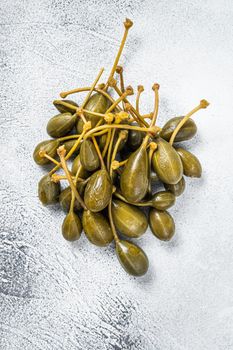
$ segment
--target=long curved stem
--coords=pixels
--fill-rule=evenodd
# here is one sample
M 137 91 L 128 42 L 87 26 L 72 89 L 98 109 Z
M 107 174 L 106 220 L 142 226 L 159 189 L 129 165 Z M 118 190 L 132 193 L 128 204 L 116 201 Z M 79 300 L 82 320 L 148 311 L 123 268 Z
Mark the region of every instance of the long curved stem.
M 116 129 L 113 129 L 113 131 L 111 131 L 111 138 L 109 144 L 107 156 L 107 168 L 109 172 L 110 170 L 110 161 L 112 149 L 115 136 Z
M 128 100 L 127 98 L 124 98 L 124 100 L 122 100 L 130 106 L 130 112 L 134 112 L 130 114 L 134 117 L 135 115 L 137 118 L 137 120 L 136 121 L 147 127 L 150 125 L 142 118 L 142 117 L 132 105 Z M 114 84 L 113 87 L 115 91 L 116 91 L 119 96 L 123 95 L 122 94 L 120 90 L 117 86 L 118 85 Z
M 113 77 L 118 63 L 124 47 L 128 33 L 129 29 L 132 27 L 133 23 L 131 20 L 126 18 L 125 22 L 124 23 L 125 30 L 124 33 L 119 49 L 117 54 L 115 60 L 108 78 L 107 83 L 104 89 L 107 90 L 109 81 L 110 81 L 112 77 Z
M 141 85 L 139 85 L 137 90 L 136 103 L 136 110 L 140 115 L 139 106 L 140 96 L 143 91 L 144 91 L 144 87 Z
M 154 84 L 152 88 L 153 89 L 155 93 L 155 97 L 154 110 L 153 115 L 152 117 L 150 126 L 154 126 L 156 122 L 158 114 L 159 104 L 159 95 L 158 91 L 160 86 L 158 85 L 160 84 Z
M 89 91 L 91 90 L 91 87 L 84 87 L 82 88 L 77 88 L 69 91 L 63 92 L 60 93 L 61 98 L 65 98 L 70 95 L 76 93 L 84 92 Z M 94 88 L 93 91 L 97 92 L 101 94 L 107 98 L 112 103 L 116 102 L 115 101 L 107 92 L 103 90 L 98 88 Z M 120 111 L 121 109 L 118 105 L 116 108 Z M 60 101 L 58 102 L 62 102 L 64 101 Z
M 87 132 L 85 136 L 84 135 L 84 139 L 86 139 L 92 135 L 92 134 L 100 131 L 106 129 L 121 129 L 134 130 L 142 132 L 148 132 L 146 133 L 156 134 L 157 131 L 161 129 L 157 127 L 149 128 L 151 127 L 146 128 L 129 125 L 123 124 L 114 124 L 106 125 L 106 124 L 94 128 Z
M 101 68 L 100 71 L 97 76 L 91 87 L 91 88 L 84 100 L 82 104 L 81 108 L 84 108 L 90 97 L 93 91 L 101 76 L 104 70 L 104 68 Z
M 119 199 L 123 201 L 128 204 L 135 205 L 133 206 L 145 207 L 152 206 L 152 202 L 151 201 L 141 202 L 130 202 L 123 196 L 119 193 L 118 192 L 114 192 L 114 196 L 115 196 Z
M 209 102 L 205 100 L 201 100 L 198 106 L 196 107 L 192 110 L 185 116 L 183 118 L 176 127 L 172 134 L 170 139 L 169 142 L 172 145 L 174 141 L 177 134 L 182 127 L 191 116 L 195 113 L 201 109 L 206 108 L 208 107 L 209 103 Z
M 62 167 L 66 175 L 67 179 L 74 194 L 76 198 L 80 204 L 83 208 L 85 210 L 87 210 L 87 208 L 81 197 L 76 188 L 73 181 L 69 171 L 67 167 L 65 157 L 66 151 L 64 145 L 58 148 L 57 152 L 60 158 L 61 164 Z
M 108 132 L 106 133 L 108 133 L 106 141 L 102 154 L 103 160 L 105 156 L 108 149 L 111 137 L 111 129 L 110 129 L 106 131 Z
M 103 158 L 98 145 L 96 141 L 95 137 L 92 136 L 92 140 L 97 153 L 101 164 L 101 168 L 104 169 L 106 169 L 105 164 L 103 160 Z

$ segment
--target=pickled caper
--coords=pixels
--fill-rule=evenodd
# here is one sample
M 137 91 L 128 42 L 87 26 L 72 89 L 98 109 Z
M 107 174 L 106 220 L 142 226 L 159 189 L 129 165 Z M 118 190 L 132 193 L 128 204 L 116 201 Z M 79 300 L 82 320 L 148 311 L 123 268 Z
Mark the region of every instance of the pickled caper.
M 200 163 L 198 159 L 195 155 L 188 151 L 182 148 L 177 148 L 176 150 L 180 157 L 182 162 L 184 171 L 184 175 L 190 177 L 195 177 L 200 178 L 202 173 L 202 168 Z
M 125 240 L 121 240 L 118 242 L 116 242 L 116 250 L 117 256 L 122 266 L 125 270 L 125 271 L 131 275 L 136 276 L 141 276 L 143 275 L 147 272 L 149 265 L 148 259 L 146 255 L 143 250 L 139 247 L 137 245 Z
M 176 136 L 174 142 L 178 142 L 188 140 L 192 138 L 196 133 L 197 132 L 197 128 L 195 122 L 190 118 L 189 118 L 179 131 Z M 160 136 L 167 141 L 169 141 L 171 137 L 172 134 L 180 122 L 184 117 L 174 117 L 166 122 L 166 123 L 163 127 L 160 133 Z
M 149 224 L 152 232 L 158 239 L 166 241 L 170 240 L 173 236 L 175 232 L 175 224 L 173 219 L 171 215 L 166 211 L 162 211 L 155 209 L 151 209 L 149 215 Z
M 105 217 L 102 213 L 95 213 L 88 210 L 85 210 L 83 213 L 82 220 L 83 228 L 86 235 L 89 241 L 94 244 L 98 246 L 107 246 L 113 239 L 113 234 L 109 224 Z
M 60 182 L 56 183 L 52 181 L 50 175 L 46 175 L 42 177 L 38 184 L 38 192 L 39 198 L 42 203 L 42 204 L 47 205 L 53 204 L 57 202 L 58 202 L 60 191 Z
M 130 238 L 135 238 L 139 237 L 147 231 L 148 223 L 146 215 L 138 208 L 119 200 L 114 199 L 112 202 L 112 211 L 114 222 L 116 227 L 121 233 Z

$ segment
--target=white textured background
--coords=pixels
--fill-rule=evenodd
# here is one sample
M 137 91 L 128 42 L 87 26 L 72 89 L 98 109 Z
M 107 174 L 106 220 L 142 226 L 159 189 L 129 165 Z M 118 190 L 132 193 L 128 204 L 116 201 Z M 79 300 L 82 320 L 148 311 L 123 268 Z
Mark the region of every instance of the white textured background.
M 113 350 L 233 350 L 233 344 L 233 138 L 233 27 L 233 0 L 166 0 L 162 1 L 146 0 L 83 1 L 67 0 L 3 0 L 0 5 L 0 31 L 1 127 L 0 207 L 0 350 L 7 350 Z M 50 102 L 63 90 L 90 84 L 101 66 L 109 70 L 123 31 L 122 22 L 126 15 L 135 21 L 122 58 L 126 71 L 126 81 L 135 87 L 139 83 L 144 84 L 147 90 L 143 97 L 144 112 L 150 111 L 153 105 L 152 82 L 160 82 L 161 105 L 159 120 L 161 124 L 170 117 L 188 112 L 204 97 L 211 102 L 211 107 L 195 116 L 199 131 L 194 140 L 186 145 L 201 159 L 204 171 L 202 180 L 187 180 L 187 190 L 171 212 L 176 222 L 176 236 L 171 243 L 161 243 L 148 232 L 139 242 L 149 256 L 150 266 L 148 275 L 139 279 L 128 277 L 118 264 L 113 248 L 99 249 L 88 243 L 84 236 L 76 244 L 68 244 L 61 236 L 60 231 L 63 215 L 60 210 L 42 207 L 37 199 L 37 182 L 44 172 L 31 161 L 34 145 L 46 137 L 45 128 L 48 118 L 57 113 Z

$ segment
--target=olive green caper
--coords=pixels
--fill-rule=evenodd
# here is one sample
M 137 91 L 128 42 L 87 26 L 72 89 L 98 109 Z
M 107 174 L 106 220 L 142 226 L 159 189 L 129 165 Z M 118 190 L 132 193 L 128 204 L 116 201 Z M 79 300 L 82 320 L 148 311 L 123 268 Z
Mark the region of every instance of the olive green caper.
M 84 210 L 82 218 L 82 222 L 84 231 L 89 241 L 94 244 L 98 246 L 107 246 L 113 239 L 113 234 L 109 224 L 107 220 L 102 213 L 95 213 L 88 210 Z
M 70 186 L 69 186 L 63 190 L 60 194 L 59 198 L 59 202 L 63 210 L 63 211 L 68 212 L 70 209 L 70 207 L 72 195 Z M 75 198 L 74 205 L 74 211 L 77 212 L 81 210 L 82 208 L 79 202 Z M 82 194 L 83 192 L 83 190 L 80 191 L 80 188 L 78 188 L 79 194 Z
M 117 242 L 116 243 L 116 251 L 118 259 L 125 271 L 131 275 L 136 276 L 140 276 L 144 275 L 147 271 L 149 266 L 149 262 L 147 257 L 144 251 L 138 246 L 137 245 L 125 240 L 121 240 Z
M 149 217 L 149 224 L 152 232 L 158 239 L 166 241 L 170 240 L 173 236 L 175 232 L 175 225 L 174 221 L 172 217 L 167 211 L 163 211 L 157 210 L 153 208 L 153 209 L 150 210 Z
M 109 203 L 111 198 L 112 192 L 112 183 L 108 173 L 105 169 L 101 169 L 92 174 L 86 186 L 84 194 L 84 200 L 85 204 L 90 211 L 94 212 L 98 212 L 103 210 Z
M 164 187 L 168 190 L 172 192 L 175 196 L 179 196 L 184 192 L 185 188 L 185 180 L 183 176 L 182 176 L 181 180 L 176 184 L 164 184 Z
M 85 170 L 89 171 L 93 171 L 98 169 L 100 165 L 100 163 L 98 155 L 93 143 L 92 142 L 91 140 L 87 139 L 88 140 L 84 140 L 80 148 L 80 161 Z
M 50 175 L 46 175 L 42 177 L 38 184 L 38 192 L 39 198 L 42 203 L 42 204 L 47 205 L 53 204 L 57 202 L 59 197 L 60 191 L 60 182 L 56 183 L 52 181 Z
M 64 113 L 68 112 L 72 114 L 74 113 L 74 110 L 71 108 L 67 106 L 65 106 L 61 103 L 63 102 L 67 103 L 74 106 L 74 107 L 78 107 L 78 104 L 75 102 L 71 100 L 55 100 L 53 103 L 54 105 L 60 113 Z
M 137 150 L 140 146 L 145 135 L 141 132 L 136 130 L 129 130 L 127 144 L 132 150 Z
M 134 152 L 130 155 L 121 175 L 120 180 L 120 185 L 122 193 L 126 199 L 130 202 L 138 202 L 143 199 L 147 192 L 148 188 L 148 155 L 145 147 L 142 145 L 139 149 Z
M 113 220 L 116 227 L 121 233 L 130 238 L 135 238 L 139 237 L 146 232 L 148 226 L 147 217 L 140 209 L 122 201 L 114 199 L 112 202 L 112 210 Z
M 74 174 L 75 176 L 78 170 L 79 170 L 79 177 L 83 179 L 86 179 L 89 175 L 89 174 L 84 168 L 81 163 L 80 159 L 80 155 L 77 155 L 77 156 L 74 160 L 72 164 L 72 168 L 71 168 L 73 176 Z
M 40 153 L 41 151 L 44 152 L 50 156 L 50 157 L 55 158 L 57 154 L 57 148 L 58 148 L 60 143 L 59 142 L 58 140 L 47 140 L 39 143 L 34 150 L 33 155 L 34 161 L 39 165 L 44 165 L 50 163 L 50 162 L 51 161 L 46 158 L 41 156 Z
M 69 212 L 66 216 L 63 222 L 62 227 L 62 233 L 64 238 L 69 241 L 74 241 L 79 239 L 82 231 L 82 226 L 81 221 L 77 214 L 76 214 L 73 212 Z
M 51 137 L 58 138 L 66 135 L 71 132 L 75 125 L 77 117 L 76 114 L 67 113 L 63 113 L 57 115 L 53 117 L 48 121 L 47 128 L 47 132 Z
M 181 159 L 183 166 L 184 171 L 184 175 L 190 177 L 195 177 L 200 178 L 202 173 L 202 168 L 200 163 L 198 159 L 195 155 L 188 151 L 182 148 L 177 148 L 176 150 L 178 153 Z
M 63 141 L 62 143 L 64 146 L 66 150 L 66 153 L 68 153 L 74 145 L 77 140 L 78 139 L 71 139 L 73 140 Z M 74 152 L 73 155 L 77 155 L 79 153 L 80 145 L 80 143 Z
M 84 108 L 87 110 L 97 113 L 101 113 L 104 114 L 110 106 L 110 102 L 107 97 L 99 93 L 94 93 L 90 98 Z M 85 117 L 87 121 L 91 121 L 92 128 L 97 124 L 100 119 L 100 117 L 91 115 L 90 113 L 84 113 Z M 77 130 L 78 133 L 81 134 L 83 130 L 83 124 L 84 126 L 83 119 L 79 118 L 76 126 Z
M 158 146 L 152 157 L 152 164 L 155 171 L 162 182 L 170 184 L 176 184 L 181 178 L 183 174 L 183 168 L 182 163 L 179 156 L 174 148 L 166 141 L 161 138 L 156 139 L 157 146 Z
M 175 196 L 172 192 L 168 191 L 161 191 L 156 193 L 152 196 L 151 203 L 153 207 L 159 210 L 165 210 L 169 208 L 174 205 L 175 201 Z
M 190 117 L 181 128 L 178 132 L 175 138 L 174 142 L 178 142 L 188 140 L 192 138 L 196 133 L 197 132 L 197 128 L 195 123 Z M 174 130 L 175 130 L 177 126 L 183 118 L 182 116 L 180 117 L 175 117 L 169 120 L 163 127 L 160 133 L 160 136 L 167 141 L 169 141 Z

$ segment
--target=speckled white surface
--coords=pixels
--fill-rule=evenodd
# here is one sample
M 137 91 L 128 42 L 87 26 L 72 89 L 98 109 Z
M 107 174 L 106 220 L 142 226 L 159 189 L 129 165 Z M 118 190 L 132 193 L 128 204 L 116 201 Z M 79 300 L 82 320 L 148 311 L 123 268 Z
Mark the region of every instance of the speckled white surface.
M 5 0 L 0 3 L 1 114 L 0 218 L 0 350 L 7 350 L 82 350 L 121 350 L 233 350 L 233 168 L 232 164 L 233 134 L 232 104 L 233 88 L 233 30 L 232 26 L 233 4 L 231 0 L 166 0 L 162 1 L 144 0 L 85 1 L 57 0 L 47 1 Z M 168 244 L 159 242 L 148 232 L 139 242 L 150 258 L 149 274 L 141 279 L 130 278 L 119 266 L 113 248 L 99 249 L 89 244 L 84 236 L 75 244 L 66 243 L 59 232 L 63 217 L 59 209 L 42 208 L 37 197 L 37 182 L 44 172 L 33 163 L 31 155 L 35 144 L 46 137 L 45 128 L 47 121 L 55 112 L 51 102 L 63 89 L 90 84 L 101 66 L 109 68 L 118 46 L 122 31 L 121 23 L 126 15 L 135 22 L 122 58 L 126 71 L 126 81 L 135 87 L 139 83 L 144 84 L 143 107 L 146 112 L 151 110 L 153 103 L 151 86 L 154 81 L 160 82 L 161 105 L 159 120 L 161 124 L 170 117 L 187 112 L 204 97 L 212 103 L 208 110 L 200 112 L 195 118 L 199 128 L 198 136 L 186 145 L 201 159 L 204 170 L 202 180 L 187 180 L 187 190 L 171 211 L 176 221 L 176 237 Z

